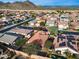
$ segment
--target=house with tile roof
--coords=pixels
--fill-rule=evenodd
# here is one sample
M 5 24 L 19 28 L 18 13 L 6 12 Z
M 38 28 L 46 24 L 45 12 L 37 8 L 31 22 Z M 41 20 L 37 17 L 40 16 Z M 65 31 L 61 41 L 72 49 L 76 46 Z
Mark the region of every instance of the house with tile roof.
M 27 44 L 35 42 L 40 44 L 43 49 L 45 43 L 49 36 L 48 33 L 49 32 L 39 31 L 38 32 L 33 35 L 35 36 L 33 36 L 28 40 Z

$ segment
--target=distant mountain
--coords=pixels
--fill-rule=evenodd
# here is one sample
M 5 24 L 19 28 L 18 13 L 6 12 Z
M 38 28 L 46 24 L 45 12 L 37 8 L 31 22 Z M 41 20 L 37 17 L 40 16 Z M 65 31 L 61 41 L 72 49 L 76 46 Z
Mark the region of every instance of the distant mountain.
M 18 10 L 16 9 L 23 10 L 27 10 L 31 9 L 29 10 L 34 9 L 34 10 L 37 9 L 47 9 L 45 10 L 49 9 L 53 10 L 51 9 L 55 10 L 54 9 L 56 10 L 59 9 L 57 10 L 62 9 L 70 9 L 68 10 L 73 9 L 71 10 L 75 9 L 79 9 L 79 6 L 38 6 L 33 3 L 29 1 L 27 1 L 21 2 L 17 1 L 13 3 L 8 2 L 6 3 L 5 3 L 1 1 L 0 2 L 0 9 L 9 9 Z
M 30 9 L 37 9 L 37 6 L 31 2 L 30 1 L 20 2 L 16 1 L 18 2 L 11 3 L 7 2 L 7 3 L 0 2 L 0 9 L 23 9 L 21 10 Z

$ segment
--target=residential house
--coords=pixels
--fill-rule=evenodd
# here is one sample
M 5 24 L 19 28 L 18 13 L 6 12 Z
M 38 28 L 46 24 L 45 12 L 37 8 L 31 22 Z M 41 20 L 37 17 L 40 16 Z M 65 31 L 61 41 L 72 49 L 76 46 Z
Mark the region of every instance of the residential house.
M 78 19 L 79 21 L 79 14 L 75 12 L 74 12 L 69 16 L 71 16 L 70 29 L 74 31 L 77 31 L 75 30 L 79 29 L 79 24 L 78 26 L 79 22 Z
M 7 17 L 4 17 L 0 18 L 3 20 L 1 21 L 7 22 L 12 21 L 11 17 L 5 16 Z
M 61 54 L 64 55 L 64 52 L 68 51 L 67 50 L 71 52 L 69 53 L 75 54 L 79 54 L 79 49 L 78 51 L 79 46 L 77 45 L 78 41 L 77 40 L 79 37 L 79 33 L 75 32 L 66 32 L 63 34 L 58 34 L 57 40 L 56 38 L 54 43 L 55 45 L 55 51 L 61 51 Z
M 35 26 L 36 20 L 34 20 L 29 22 L 28 22 L 30 27 Z
M 41 24 L 37 22 L 37 20 L 33 20 L 33 21 L 28 22 L 30 27 L 34 27 L 32 26 L 39 27 L 40 25 Z
M 79 22 L 79 15 L 75 17 L 77 18 L 77 22 Z
M 34 43 L 32 42 L 39 43 L 43 49 L 45 43 L 49 36 L 48 33 L 49 32 L 39 31 L 33 35 L 28 41 L 27 43 L 29 44 L 30 43 Z
M 79 22 L 72 22 L 71 25 L 73 26 L 69 26 L 74 30 L 75 30 L 79 29 L 79 24 L 78 26 Z
M 61 14 L 60 16 L 60 20 L 63 21 L 69 21 L 70 19 L 68 18 L 70 18 L 68 13 L 64 14 Z
M 10 17 L 3 17 L 1 18 L 3 22 L 7 25 L 11 25 L 12 24 L 12 20 L 14 20 Z
M 1 35 L 0 36 L 0 42 L 5 44 L 10 45 L 14 43 L 17 39 L 23 37 L 21 35 L 9 32 L 6 33 Z
M 24 35 L 25 37 L 30 38 L 31 36 L 32 31 L 33 33 L 33 29 L 29 27 L 25 27 L 21 26 L 19 27 L 17 27 L 10 30 L 10 32 L 12 32 L 18 34 Z
M 0 28 L 4 27 L 5 25 L 5 23 L 4 22 L 0 20 Z
M 67 21 L 62 21 L 58 20 L 58 25 L 57 23 L 58 29 L 58 30 L 62 30 L 70 28 L 69 27 L 69 25 Z
M 48 19 L 46 23 L 47 26 L 56 26 L 57 17 L 52 17 L 48 18 Z

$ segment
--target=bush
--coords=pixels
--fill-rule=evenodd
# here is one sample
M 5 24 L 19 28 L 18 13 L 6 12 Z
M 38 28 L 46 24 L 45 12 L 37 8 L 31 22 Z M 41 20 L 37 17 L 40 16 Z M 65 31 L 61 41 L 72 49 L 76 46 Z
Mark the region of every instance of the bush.
M 58 31 L 57 27 L 49 27 L 48 29 L 51 35 L 57 35 Z
M 38 51 L 42 49 L 41 48 L 40 45 L 36 43 L 31 43 L 33 44 L 28 44 L 24 46 L 22 51 L 27 53 L 30 54 L 37 54 Z
M 76 30 L 79 31 L 79 29 Z
M 40 24 L 41 26 L 45 26 L 45 22 L 41 22 Z
M 46 49 L 47 48 L 50 48 L 51 47 L 53 42 L 49 40 L 47 40 L 45 44 Z
M 26 42 L 26 40 L 24 39 L 19 39 L 21 40 L 17 40 L 15 44 L 15 45 L 20 46 L 24 45 Z

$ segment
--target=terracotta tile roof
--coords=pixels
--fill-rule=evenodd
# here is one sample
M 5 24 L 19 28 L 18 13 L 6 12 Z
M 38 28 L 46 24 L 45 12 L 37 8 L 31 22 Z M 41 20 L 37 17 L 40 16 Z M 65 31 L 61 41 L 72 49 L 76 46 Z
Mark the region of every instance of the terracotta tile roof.
M 48 38 L 48 33 L 46 33 L 42 31 L 38 31 L 33 37 L 31 37 L 27 43 L 31 43 L 35 41 L 37 41 L 42 45 L 40 46 L 44 46 L 45 43 Z

